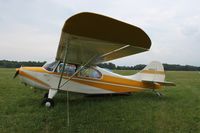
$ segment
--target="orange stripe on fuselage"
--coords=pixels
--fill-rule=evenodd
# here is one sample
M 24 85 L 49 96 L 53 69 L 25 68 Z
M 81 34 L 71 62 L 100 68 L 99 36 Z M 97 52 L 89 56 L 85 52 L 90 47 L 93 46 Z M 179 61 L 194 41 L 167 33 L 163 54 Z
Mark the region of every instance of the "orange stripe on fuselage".
M 38 79 L 22 71 L 19 71 L 19 74 L 31 80 L 41 84 L 47 87 L 49 87 L 49 85 Z
M 77 79 L 72 79 L 73 81 L 87 85 L 112 91 L 117 92 L 127 92 L 140 91 L 144 89 L 138 89 L 137 87 L 143 88 L 146 89 L 159 89 L 160 87 L 160 85 L 151 84 L 133 80 L 124 78 L 111 76 L 107 75 L 103 75 L 102 79 L 96 79 L 84 77 L 78 77 L 76 76 Z M 41 67 L 23 67 L 24 69 L 32 71 L 45 73 L 52 74 L 60 75 L 60 73 L 54 72 L 50 72 Z M 65 76 L 62 78 L 68 79 L 68 75 L 66 74 L 62 75 Z M 128 86 L 132 86 L 130 87 L 122 87 L 121 85 Z M 105 84 L 108 83 L 114 84 L 115 85 Z M 97 82 L 89 82 L 91 81 L 99 81 Z M 82 80 L 77 80 L 79 79 L 84 79 Z M 86 81 L 87 80 L 89 81 Z M 134 88 L 135 87 L 137 88 Z
M 116 92 L 134 92 L 141 91 L 145 89 L 159 89 L 160 87 L 160 85 L 155 84 L 145 83 L 137 81 L 130 80 L 128 79 L 118 78 L 106 75 L 105 74 L 102 80 L 94 80 L 89 78 L 84 80 L 85 79 L 78 80 L 80 79 L 72 79 L 73 81 L 87 85 L 103 89 Z M 67 77 L 66 79 L 68 79 Z M 86 81 L 87 80 L 89 81 Z
M 136 88 L 128 87 L 120 86 L 116 84 L 115 85 L 103 83 L 104 82 L 98 83 L 100 82 L 93 82 L 81 80 L 73 79 L 71 80 L 82 84 L 87 85 L 98 88 L 111 91 L 116 92 L 132 92 L 141 91 L 145 89 L 146 88 Z
M 53 74 L 59 75 L 62 73 L 48 71 L 46 70 L 42 67 L 23 67 L 23 69 L 36 72 L 44 73 Z M 64 73 L 63 72 L 63 76 L 68 76 L 68 74 Z
M 42 67 L 23 67 L 23 69 L 31 71 L 39 72 L 46 73 L 50 73 L 50 74 L 54 72 L 50 72 L 46 70 Z
M 164 75 L 166 73 L 164 71 L 160 71 L 152 70 L 143 70 L 139 73 L 152 74 L 159 74 Z
M 125 85 L 131 86 L 135 87 L 133 86 L 137 87 L 148 88 L 156 88 L 154 87 L 158 88 L 159 87 L 152 84 L 149 84 L 142 82 L 129 79 L 117 77 L 112 76 L 104 75 L 102 80 L 101 81 L 112 83 L 116 84 Z

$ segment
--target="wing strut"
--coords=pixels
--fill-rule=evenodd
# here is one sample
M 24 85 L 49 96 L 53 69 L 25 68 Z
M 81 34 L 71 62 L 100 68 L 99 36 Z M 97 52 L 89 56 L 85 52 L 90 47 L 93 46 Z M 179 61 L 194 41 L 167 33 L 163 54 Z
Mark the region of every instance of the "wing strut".
M 67 58 L 68 49 L 69 45 L 69 39 L 68 41 L 68 45 L 66 45 L 66 48 L 64 58 L 64 65 L 62 69 L 61 75 L 59 81 L 57 90 L 58 90 L 66 84 L 77 74 L 87 65 L 93 61 L 95 59 L 96 55 L 95 55 L 86 62 L 85 64 L 81 65 L 81 67 L 71 76 L 70 76 L 68 80 L 61 85 L 62 80 L 64 71 L 65 70 L 65 66 Z M 69 94 L 67 90 L 67 121 L 69 127 Z
M 59 81 L 57 90 L 59 90 L 61 86 L 60 86 L 62 81 L 63 75 L 65 68 L 65 67 L 67 56 L 69 43 L 69 39 L 68 41 L 68 45 L 67 43 L 64 56 L 64 65 L 62 69 L 61 75 Z M 67 124 L 69 128 L 69 122 L 70 124 L 69 117 L 69 95 L 67 90 Z
M 90 60 L 87 60 L 89 61 L 84 64 L 85 65 L 81 65 L 81 66 L 73 75 L 69 77 L 69 79 L 60 86 L 62 78 L 62 74 L 63 75 L 62 73 L 58 87 L 58 89 L 62 87 L 66 84 L 77 74 L 87 65 L 93 61 L 93 60 L 96 56 L 97 55 L 93 56 Z M 67 116 L 68 120 L 67 118 L 68 127 L 69 125 L 69 93 L 67 90 L 67 114 L 68 118 Z M 63 73 L 64 72 L 64 68 L 62 72 Z M 66 63 L 65 61 L 64 65 L 65 67 L 65 63 Z
M 58 85 L 58 89 L 57 87 L 58 91 L 60 88 L 60 86 L 62 79 L 65 68 L 66 61 L 68 48 L 69 42 L 67 46 L 66 44 L 66 48 L 64 58 L 64 65 L 62 69 L 61 74 Z
M 71 76 L 69 78 L 66 82 L 65 80 L 65 84 L 64 82 L 60 87 L 60 88 L 70 81 L 73 77 L 77 74 L 86 66 L 90 63 L 95 59 L 96 55 L 93 56 L 93 57 L 88 60 L 85 64 L 81 65 L 81 67 Z

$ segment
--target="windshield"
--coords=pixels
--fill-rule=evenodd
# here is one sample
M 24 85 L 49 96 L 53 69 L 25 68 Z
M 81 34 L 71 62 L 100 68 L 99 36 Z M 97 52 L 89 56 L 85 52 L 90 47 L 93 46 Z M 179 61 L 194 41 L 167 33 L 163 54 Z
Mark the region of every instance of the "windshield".
M 51 63 L 47 63 L 43 65 L 43 69 L 44 68 L 49 71 L 54 71 L 57 66 L 59 62 L 57 61 L 55 61 Z

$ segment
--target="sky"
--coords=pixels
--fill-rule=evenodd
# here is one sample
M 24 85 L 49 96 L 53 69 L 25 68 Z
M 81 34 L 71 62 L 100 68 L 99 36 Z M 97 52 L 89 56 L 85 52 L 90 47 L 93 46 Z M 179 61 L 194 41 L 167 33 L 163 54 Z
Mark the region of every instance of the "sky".
M 111 61 L 117 65 L 125 65 L 127 66 L 139 64 L 147 64 L 154 59 L 163 63 L 200 66 L 200 60 L 198 59 L 200 56 L 200 7 L 199 9 L 200 1 L 198 0 L 175 0 L 171 1 L 167 0 L 109 0 L 0 0 L 0 60 L 6 59 L 6 60 L 29 61 L 53 61 L 55 58 L 60 37 L 62 27 L 65 21 L 71 16 L 81 12 L 93 12 L 111 17 L 139 27 L 145 31 L 151 39 L 152 45 L 150 51 Z

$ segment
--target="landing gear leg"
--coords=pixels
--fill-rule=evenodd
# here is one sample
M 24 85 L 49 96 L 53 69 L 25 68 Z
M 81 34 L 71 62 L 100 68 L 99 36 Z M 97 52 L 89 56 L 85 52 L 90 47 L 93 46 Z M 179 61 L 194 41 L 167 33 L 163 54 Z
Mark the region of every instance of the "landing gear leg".
M 54 89 L 49 89 L 49 92 L 44 94 L 44 98 L 42 102 L 42 104 L 46 106 L 47 107 L 53 107 L 54 105 L 53 97 L 55 96 L 58 90 Z

